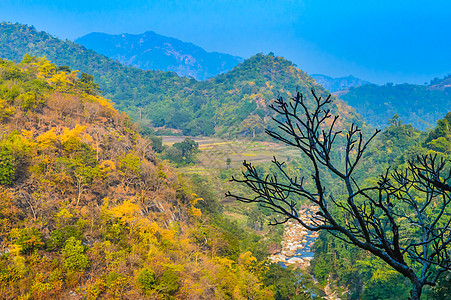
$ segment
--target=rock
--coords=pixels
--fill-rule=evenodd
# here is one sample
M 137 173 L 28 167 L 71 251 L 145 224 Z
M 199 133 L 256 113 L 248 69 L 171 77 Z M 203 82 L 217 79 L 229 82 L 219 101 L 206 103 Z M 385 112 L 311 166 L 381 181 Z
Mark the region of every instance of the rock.
M 293 257 L 289 259 L 286 262 L 286 263 L 291 264 L 298 263 L 302 263 L 303 260 L 301 258 L 295 257 Z

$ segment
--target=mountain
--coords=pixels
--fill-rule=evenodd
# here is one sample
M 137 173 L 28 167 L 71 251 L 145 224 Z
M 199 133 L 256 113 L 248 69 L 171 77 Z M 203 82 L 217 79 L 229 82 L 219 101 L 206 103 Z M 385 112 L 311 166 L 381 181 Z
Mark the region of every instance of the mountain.
M 177 39 L 160 35 L 152 31 L 149 31 L 139 35 L 125 34 L 112 35 L 104 33 L 91 33 L 75 40 L 75 42 L 106 56 L 112 59 L 117 60 L 123 64 L 147 70 L 154 70 L 171 71 L 176 73 L 180 76 L 193 77 L 199 80 L 204 80 L 231 69 L 243 60 L 242 58 L 226 54 L 215 52 L 207 52 L 202 48 L 191 43 L 183 42 Z
M 317 83 L 321 85 L 331 92 L 336 92 L 342 90 L 346 90 L 352 87 L 363 86 L 361 85 L 370 84 L 370 82 L 357 78 L 351 75 L 346 77 L 335 78 L 328 76 L 320 74 L 313 74 L 310 76 L 315 79 Z
M 349 89 L 349 91 L 339 96 L 343 100 L 356 109 L 357 112 L 370 124 L 375 127 L 383 128 L 389 125 L 389 119 L 396 114 L 400 115 L 400 119 L 405 123 L 412 124 L 416 129 L 424 130 L 434 126 L 436 122 L 449 112 L 451 108 L 451 88 L 447 87 L 446 80 L 431 86 L 409 84 L 398 84 L 400 85 L 387 84 L 382 86 L 372 85 L 366 85 Z
M 271 119 L 276 113 L 269 107 L 279 96 L 287 98 L 294 96 L 297 90 L 304 94 L 308 101 L 313 101 L 310 89 L 315 89 L 318 96 L 326 97 L 330 94 L 302 70 L 297 69 L 293 63 L 281 57 L 270 55 L 257 54 L 251 57 L 228 72 L 205 81 L 195 82 L 190 86 L 181 90 L 174 96 L 151 106 L 142 107 L 141 114 L 152 121 L 154 126 L 166 126 L 181 129 L 184 134 L 195 135 L 210 135 L 214 134 L 225 137 L 252 136 L 260 135 L 264 137 L 264 128 L 271 128 L 276 125 Z M 354 110 L 336 98 L 330 108 L 333 112 L 341 115 L 343 122 L 355 122 L 362 126 L 361 119 Z M 133 110 L 133 106 L 128 109 Z
M 271 55 L 258 54 L 239 64 L 230 71 L 204 81 L 180 77 L 176 73 L 140 69 L 123 65 L 71 41 L 63 41 L 54 37 L 49 34 L 24 25 L 2 22 L 0 26 L 0 57 L 20 61 L 27 53 L 36 56 L 44 56 L 60 66 L 67 66 L 71 69 L 91 74 L 106 97 L 114 101 L 118 109 L 126 112 L 143 127 L 151 126 L 176 129 L 187 135 L 215 135 L 232 137 L 258 135 L 266 137 L 263 131 L 264 126 L 275 126 L 270 120 L 274 113 L 268 106 L 279 96 L 290 97 L 298 90 L 311 100 L 310 89 L 315 88 L 318 95 L 326 97 L 330 94 L 311 77 L 295 67 L 293 63 L 282 58 Z M 339 121 L 363 123 L 354 110 L 341 101 L 336 99 L 330 109 L 344 117 Z

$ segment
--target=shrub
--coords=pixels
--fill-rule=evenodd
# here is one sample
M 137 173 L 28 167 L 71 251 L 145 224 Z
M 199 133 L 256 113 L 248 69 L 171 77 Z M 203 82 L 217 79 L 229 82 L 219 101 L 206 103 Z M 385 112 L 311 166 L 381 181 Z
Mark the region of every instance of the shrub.
M 143 294 L 149 295 L 151 291 L 155 288 L 156 280 L 155 273 L 151 270 L 146 268 L 142 270 L 141 271 L 137 278 L 137 282 L 139 287 L 142 291 Z
M 66 242 L 64 248 L 62 249 L 62 253 L 64 260 L 63 266 L 67 270 L 76 271 L 80 271 L 86 269 L 90 264 L 89 260 L 85 253 L 85 249 L 80 240 L 78 240 L 74 237 L 70 237 Z

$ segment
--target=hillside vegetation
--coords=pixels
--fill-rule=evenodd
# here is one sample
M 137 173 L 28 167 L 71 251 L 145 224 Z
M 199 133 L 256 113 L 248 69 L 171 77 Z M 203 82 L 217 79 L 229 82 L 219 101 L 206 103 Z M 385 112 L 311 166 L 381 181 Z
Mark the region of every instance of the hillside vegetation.
M 365 251 L 346 243 L 341 239 L 325 233 L 321 233 L 314 246 L 315 257 L 312 262 L 311 269 L 318 281 L 324 284 L 328 282 L 349 299 L 405 299 L 409 297 L 409 281 L 389 267 L 381 260 Z M 398 118 L 391 119 L 390 126 L 381 132 L 368 150 L 355 179 L 371 184 L 380 180 L 380 176 L 389 166 L 393 169 L 404 170 L 410 160 L 414 159 L 419 155 L 437 155 L 449 161 L 451 154 L 451 113 L 448 113 L 445 118 L 438 121 L 436 127 L 429 133 L 419 131 L 409 124 L 405 124 Z M 425 289 L 425 299 L 447 299 L 451 294 L 449 287 L 451 278 L 447 271 L 436 286 Z M 426 212 L 425 218 L 433 216 L 433 212 Z M 422 234 L 411 230 L 410 235 Z M 447 214 L 450 210 L 448 205 Z
M 267 243 L 251 232 L 246 233 L 220 214 L 221 207 L 206 187 L 190 185 L 167 164 L 156 158 L 150 142 L 139 135 L 127 115 L 118 113 L 109 101 L 95 93 L 97 88 L 91 77 L 60 69 L 45 59 L 25 56 L 24 62 L 18 64 L 0 59 L 0 299 L 40 299 L 82 297 L 87 299 L 114 298 L 138 299 L 142 298 L 165 299 L 175 298 L 220 299 L 269 299 L 278 291 L 292 295 L 296 293 L 294 284 L 287 291 L 287 283 L 278 281 L 273 272 L 287 276 L 290 271 L 265 267 L 264 260 L 267 254 Z M 204 195 L 202 200 L 194 192 Z

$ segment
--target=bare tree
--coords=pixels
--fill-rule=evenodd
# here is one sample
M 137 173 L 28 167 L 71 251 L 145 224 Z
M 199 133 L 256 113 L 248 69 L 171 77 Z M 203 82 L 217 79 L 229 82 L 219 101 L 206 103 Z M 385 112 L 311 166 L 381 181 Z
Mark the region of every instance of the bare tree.
M 281 118 L 273 118 L 278 124 L 278 131 L 265 130 L 268 135 L 297 149 L 308 158 L 313 171 L 302 178 L 294 178 L 287 173 L 283 163 L 274 158 L 273 162 L 282 175 L 260 175 L 250 163 L 244 162 L 246 169 L 241 179 L 232 178 L 232 180 L 246 185 L 256 194 L 249 198 L 227 193 L 227 195 L 248 203 L 258 203 L 280 215 L 272 224 L 280 224 L 292 219 L 296 220 L 307 229 L 313 231 L 325 230 L 341 240 L 373 253 L 412 282 L 411 299 L 420 299 L 424 285 L 434 286 L 442 273 L 451 270 L 450 246 L 451 241 L 450 226 L 450 181 L 451 175 L 448 162 L 433 155 L 420 156 L 408 162 L 408 166 L 402 170 L 387 170 L 373 186 L 362 186 L 354 174 L 369 144 L 379 131 L 378 130 L 365 141 L 360 129 L 354 124 L 345 132 L 335 130 L 338 116 L 333 117 L 328 107 L 331 102 L 330 96 L 326 99 L 318 97 L 312 89 L 313 101 L 308 102 L 299 93 L 288 102 L 280 97 L 271 107 Z M 300 199 L 306 199 L 319 207 L 318 213 L 312 217 L 313 225 L 308 225 L 299 218 L 296 207 Z M 325 171 L 332 174 L 336 184 L 340 184 L 344 187 L 345 195 L 335 195 L 330 192 L 324 179 Z M 310 177 L 312 185 L 305 184 Z M 340 153 L 343 159 L 335 159 Z

